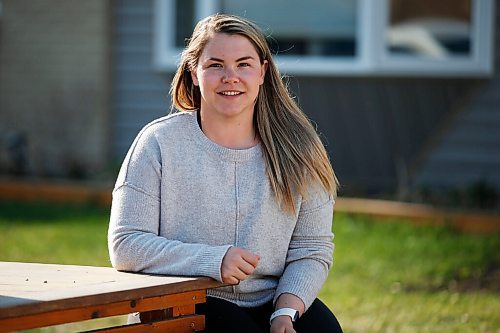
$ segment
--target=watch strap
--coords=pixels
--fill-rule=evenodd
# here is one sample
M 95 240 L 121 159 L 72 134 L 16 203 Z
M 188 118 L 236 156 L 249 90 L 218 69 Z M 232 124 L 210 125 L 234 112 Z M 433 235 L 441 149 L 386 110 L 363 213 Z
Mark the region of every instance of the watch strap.
M 283 316 L 285 315 L 290 317 L 292 321 L 293 322 L 294 322 L 298 319 L 299 313 L 299 311 L 295 309 L 291 308 L 281 308 L 272 313 L 269 322 L 271 325 L 272 320 L 277 317 L 279 316 Z

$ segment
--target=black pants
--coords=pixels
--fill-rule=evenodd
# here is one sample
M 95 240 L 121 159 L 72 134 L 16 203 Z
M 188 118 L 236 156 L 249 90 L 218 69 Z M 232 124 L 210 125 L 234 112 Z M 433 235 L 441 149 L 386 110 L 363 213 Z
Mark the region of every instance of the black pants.
M 274 310 L 271 302 L 265 304 L 259 307 L 249 308 L 240 307 L 230 302 L 220 299 L 212 297 L 207 297 L 207 303 L 197 305 L 197 313 L 206 314 L 206 330 L 203 332 L 232 333 L 269 333 L 270 330 L 269 319 Z M 299 333 L 319 333 L 324 332 L 341 333 L 342 330 L 336 318 L 330 310 L 317 298 L 311 306 L 294 325 L 295 330 Z

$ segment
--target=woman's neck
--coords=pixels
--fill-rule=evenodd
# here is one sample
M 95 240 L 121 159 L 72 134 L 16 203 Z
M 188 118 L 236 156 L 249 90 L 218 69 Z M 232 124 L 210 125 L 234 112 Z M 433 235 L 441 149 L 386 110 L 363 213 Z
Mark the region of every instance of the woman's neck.
M 259 141 L 258 136 L 256 133 L 252 119 L 235 119 L 227 118 L 222 121 L 219 119 L 211 119 L 203 115 L 204 114 L 198 110 L 199 121 L 200 127 L 206 136 L 212 141 L 224 147 L 232 149 L 247 149 L 256 145 Z

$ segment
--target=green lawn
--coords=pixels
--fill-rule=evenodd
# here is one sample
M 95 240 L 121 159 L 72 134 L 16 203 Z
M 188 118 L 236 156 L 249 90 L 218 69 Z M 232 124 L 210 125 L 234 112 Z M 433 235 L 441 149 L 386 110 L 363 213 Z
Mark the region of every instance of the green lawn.
M 335 243 L 335 263 L 329 278 L 321 292 L 320 296 L 336 314 L 346 332 L 500 332 L 500 237 L 463 234 L 442 228 L 417 227 L 403 221 L 388 221 L 377 223 L 367 217 L 337 214 L 334 221 Z M 0 203 L 0 261 L 17 261 L 109 266 L 106 243 L 106 236 L 109 210 L 92 206 L 58 206 L 43 204 Z M 88 326 L 62 326 L 45 330 L 51 332 L 84 329 Z
M 387 223 L 375 223 L 371 218 L 339 215 L 334 220 L 335 242 L 336 246 L 334 267 L 320 295 L 337 315 L 346 332 L 500 332 L 500 237 L 496 236 L 484 236 L 463 234 L 442 228 L 418 227 L 399 221 L 391 221 Z
M 62 205 L 7 203 L 0 202 L 0 240 L 1 248 L 0 261 L 18 261 L 48 263 L 73 264 L 103 266 L 110 266 L 107 251 L 107 224 L 110 210 L 93 206 Z

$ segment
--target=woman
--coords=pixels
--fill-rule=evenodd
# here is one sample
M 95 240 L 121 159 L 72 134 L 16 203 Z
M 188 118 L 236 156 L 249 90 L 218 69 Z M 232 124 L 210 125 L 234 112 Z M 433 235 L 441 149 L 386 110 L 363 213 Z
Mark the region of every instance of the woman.
M 263 34 L 253 23 L 235 16 L 217 14 L 200 21 L 182 54 L 181 62 L 171 86 L 172 105 L 181 111 L 149 123 L 137 136 L 124 161 L 115 186 L 108 238 L 111 262 L 116 269 L 161 274 L 211 277 L 230 285 L 208 291 L 207 303 L 200 311 L 206 314 L 207 332 L 341 332 L 340 326 L 331 312 L 316 297 L 326 278 L 331 265 L 333 248 L 331 226 L 337 181 L 324 148 L 314 129 L 290 96 L 280 77 Z

